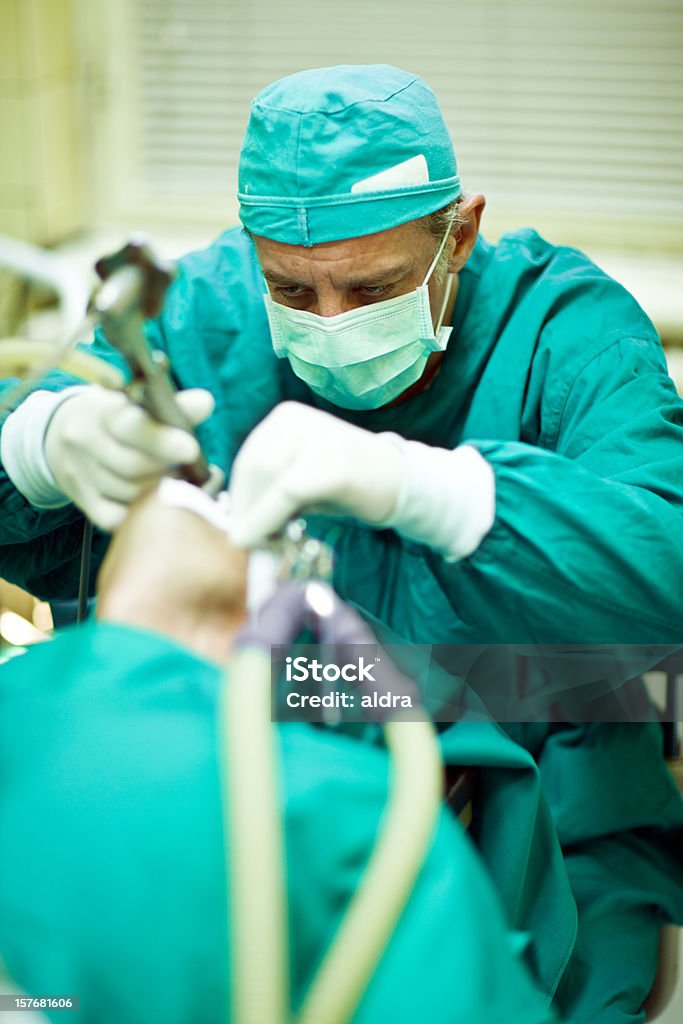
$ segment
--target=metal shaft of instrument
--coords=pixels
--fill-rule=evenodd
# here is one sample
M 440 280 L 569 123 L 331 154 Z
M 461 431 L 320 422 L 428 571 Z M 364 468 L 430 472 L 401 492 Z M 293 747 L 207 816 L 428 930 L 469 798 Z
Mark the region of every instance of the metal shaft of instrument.
M 145 320 L 138 309 L 142 278 L 139 268 L 128 265 L 114 274 L 101 287 L 96 303 L 106 335 L 111 344 L 125 356 L 132 373 L 132 379 L 126 390 L 131 400 L 143 408 L 158 422 L 194 433 L 193 426 L 176 402 L 175 391 L 166 357 L 161 352 L 152 352 L 145 338 L 144 329 Z M 181 466 L 181 474 L 192 483 L 201 486 L 210 478 L 210 471 L 206 457 L 202 453 L 193 464 Z

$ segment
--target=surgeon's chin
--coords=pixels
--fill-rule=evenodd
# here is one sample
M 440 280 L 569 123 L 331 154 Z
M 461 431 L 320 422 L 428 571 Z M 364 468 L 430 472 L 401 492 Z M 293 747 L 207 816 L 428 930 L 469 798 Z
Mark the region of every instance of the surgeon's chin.
M 424 391 L 430 387 L 440 370 L 445 353 L 441 351 L 433 353 L 428 357 L 424 372 L 418 380 L 391 402 L 386 404 L 383 408 L 389 408 L 398 405 Z

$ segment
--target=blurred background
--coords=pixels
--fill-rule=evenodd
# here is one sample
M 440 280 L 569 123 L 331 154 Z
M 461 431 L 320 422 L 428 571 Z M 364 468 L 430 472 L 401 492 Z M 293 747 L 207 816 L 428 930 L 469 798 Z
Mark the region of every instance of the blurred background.
M 422 74 L 438 95 L 454 139 L 464 187 L 488 195 L 484 232 L 493 240 L 507 229 L 531 224 L 553 241 L 582 247 L 637 294 L 669 344 L 683 343 L 683 0 L 479 0 L 474 4 L 449 0 L 159 0 L 0 0 L 0 232 L 56 247 L 87 263 L 111 242 L 117 246 L 132 229 L 148 229 L 166 255 L 205 243 L 236 220 L 236 165 L 250 100 L 269 81 L 303 68 L 343 62 L 390 62 Z

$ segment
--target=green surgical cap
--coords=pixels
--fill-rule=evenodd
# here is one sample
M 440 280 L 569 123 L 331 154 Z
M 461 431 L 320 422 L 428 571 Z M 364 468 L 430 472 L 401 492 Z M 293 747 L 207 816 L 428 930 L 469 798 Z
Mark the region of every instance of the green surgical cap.
M 453 145 L 433 91 L 417 76 L 388 65 L 344 65 L 300 72 L 269 85 L 254 99 L 240 158 L 238 194 L 242 224 L 253 234 L 285 243 L 309 246 L 379 232 L 437 211 L 461 194 Z

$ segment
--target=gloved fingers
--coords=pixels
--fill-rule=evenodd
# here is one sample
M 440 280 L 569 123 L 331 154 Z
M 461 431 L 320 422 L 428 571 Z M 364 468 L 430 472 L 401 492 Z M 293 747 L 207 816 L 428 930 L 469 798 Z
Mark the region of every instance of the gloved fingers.
M 337 465 L 332 463 L 329 454 L 319 456 L 314 449 L 299 452 L 282 473 L 280 484 L 294 507 L 299 509 L 308 508 L 313 502 L 326 505 L 341 497 L 343 493 L 343 483 L 338 474 Z
M 113 532 L 121 524 L 127 513 L 128 506 L 119 502 L 107 499 L 96 493 L 90 502 L 84 501 L 84 510 L 95 525 L 108 532 Z
M 280 481 L 289 464 L 296 456 L 296 441 L 287 433 L 276 429 L 278 417 L 272 412 L 250 434 L 239 451 L 234 463 L 230 480 L 231 513 L 233 518 L 232 536 L 236 544 L 250 546 L 263 539 L 279 527 L 289 516 L 291 510 L 286 498 L 280 491 Z
M 281 417 L 276 415 L 281 407 L 277 408 L 256 426 L 243 443 L 236 457 L 231 476 L 230 485 L 231 501 L 246 504 L 257 497 L 270 482 L 277 477 L 296 455 L 299 441 L 281 422 Z
M 85 512 L 94 522 L 108 530 L 118 525 L 128 505 L 172 467 L 195 462 L 200 452 L 196 438 L 186 431 L 157 423 L 124 394 L 105 390 L 94 384 L 81 389 L 54 409 L 45 429 L 43 447 L 45 460 L 58 488 Z M 187 412 L 196 420 L 209 413 L 213 404 L 210 394 L 201 390 L 183 398 L 181 404 L 188 403 Z
M 157 470 L 150 473 L 142 474 L 134 479 L 128 475 L 122 476 L 105 463 L 94 467 L 90 483 L 94 494 L 99 495 L 106 499 L 127 505 L 136 500 L 141 494 L 155 486 L 161 477 Z
M 312 506 L 332 512 L 338 510 L 333 499 L 339 488 L 335 469 L 328 458 L 318 454 L 315 442 L 309 447 L 295 447 L 281 440 L 266 452 L 260 444 L 246 443 L 236 461 L 231 482 L 232 537 L 235 543 L 241 546 L 256 546 L 281 529 L 292 516 L 310 510 Z
M 276 480 L 253 502 L 236 506 L 233 502 L 232 513 L 231 540 L 239 547 L 251 547 L 263 542 L 271 535 L 275 533 L 297 512 L 299 507 L 289 494 L 282 488 L 280 482 Z
M 167 453 L 162 457 L 123 443 L 106 431 L 103 431 L 98 444 L 97 461 L 93 464 L 96 475 L 99 471 L 105 471 L 117 477 L 137 483 L 152 477 L 158 478 L 178 463 L 175 457 L 168 459 Z
M 379 523 L 393 510 L 401 484 L 403 466 L 402 455 L 391 441 L 317 410 L 286 402 L 275 408 L 247 438 L 235 461 L 231 481 L 231 489 L 236 535 L 241 543 L 252 546 L 283 526 L 288 518 L 299 512 L 321 507 L 330 514 L 344 514 L 372 524 Z
M 194 463 L 201 452 L 196 438 L 186 431 L 156 422 L 143 410 L 132 403 L 127 402 L 124 407 L 108 410 L 103 416 L 104 428 L 119 444 L 146 454 L 161 468 L 170 466 Z
M 334 512 L 337 496 L 344 487 L 339 478 L 338 460 L 331 458 L 316 437 L 300 436 L 296 430 L 287 430 L 287 413 L 293 403 L 286 403 L 261 423 L 246 440 L 235 461 L 230 482 L 231 508 L 233 519 L 233 536 L 235 543 L 245 546 L 255 546 L 282 528 L 290 517 L 318 505 Z
M 211 392 L 203 388 L 192 388 L 177 393 L 176 398 L 177 403 L 193 425 L 197 425 L 210 417 L 215 407 L 215 399 Z

